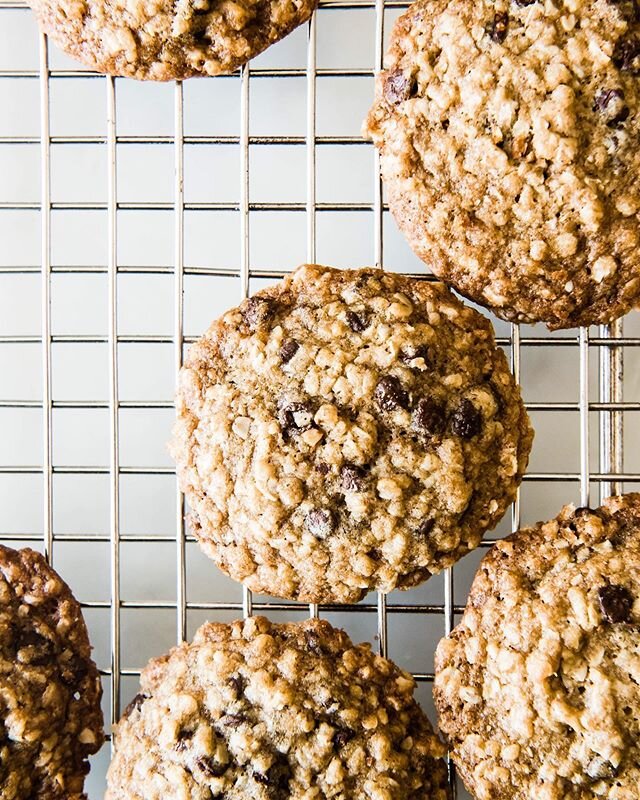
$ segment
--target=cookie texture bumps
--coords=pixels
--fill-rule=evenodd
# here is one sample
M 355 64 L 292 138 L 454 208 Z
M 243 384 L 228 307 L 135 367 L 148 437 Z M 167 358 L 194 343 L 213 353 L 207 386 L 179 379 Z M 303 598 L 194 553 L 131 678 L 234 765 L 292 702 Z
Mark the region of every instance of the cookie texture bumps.
M 71 593 L 70 589 L 38 553 L 28 549 L 17 551 L 0 545 L 0 795 L 3 800 L 87 800 L 83 790 L 84 779 L 89 770 L 88 756 L 98 751 L 103 742 L 100 677 L 90 655 L 91 650 L 80 606 Z
M 152 0 L 28 0 L 42 28 L 61 49 L 95 70 L 113 75 L 159 81 L 230 73 L 309 19 L 316 3 L 312 0 Z
M 477 800 L 637 800 L 640 774 L 640 493 L 611 498 L 599 509 L 565 507 L 557 519 L 521 531 L 495 546 L 484 560 L 474 582 L 461 624 L 437 648 L 435 697 L 442 727 L 463 780 Z
M 526 322 L 544 321 L 554 328 L 609 322 L 627 312 L 640 298 L 640 102 L 640 16 L 636 0 L 495 0 L 417 0 L 397 22 L 364 131 L 381 151 L 381 166 L 393 215 L 416 253 L 446 282 L 507 320 Z
M 527 461 L 533 435 L 518 390 L 487 319 L 458 301 L 444 286 L 371 269 L 346 271 L 306 265 L 274 287 L 258 293 L 216 321 L 190 351 L 178 382 L 178 418 L 171 447 L 182 487 L 193 512 L 192 527 L 206 553 L 233 578 L 255 590 L 296 600 L 351 602 L 370 591 L 412 587 L 447 566 L 479 544 L 484 531 L 494 527 L 513 498 Z
M 443 747 L 413 697 L 414 679 L 389 661 L 373 654 L 369 645 L 353 645 L 346 634 L 324 621 L 312 620 L 299 624 L 274 624 L 260 617 L 230 624 L 207 623 L 198 630 L 193 642 L 173 649 L 167 656 L 151 661 L 141 675 L 141 691 L 128 707 L 116 731 L 116 754 L 109 770 L 106 800 L 162 800 L 170 798 L 248 800 L 449 800 Z

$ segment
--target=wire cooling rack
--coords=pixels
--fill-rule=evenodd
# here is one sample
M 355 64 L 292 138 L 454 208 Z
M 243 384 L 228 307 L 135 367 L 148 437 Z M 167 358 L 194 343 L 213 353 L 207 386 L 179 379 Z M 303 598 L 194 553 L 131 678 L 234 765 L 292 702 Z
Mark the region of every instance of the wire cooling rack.
M 417 676 L 419 698 L 434 719 L 430 690 L 434 647 L 460 614 L 477 562 L 492 539 L 445 574 L 410 592 L 368 598 L 358 606 L 303 606 L 250 595 L 220 574 L 184 529 L 184 504 L 164 448 L 171 424 L 173 389 L 185 347 L 223 310 L 306 259 L 339 266 L 374 264 L 424 277 L 424 270 L 397 233 L 384 202 L 375 150 L 359 136 L 359 125 L 373 97 L 373 80 L 391 24 L 406 4 L 381 0 L 322 0 L 312 21 L 233 76 L 157 86 L 95 75 L 51 48 L 20 0 L 0 0 L 0 313 L 0 541 L 40 548 L 70 583 L 84 607 L 104 683 L 106 720 L 114 722 L 135 691 L 139 671 L 147 659 L 186 637 L 206 618 L 226 620 L 254 612 L 287 619 L 318 613 L 345 627 L 355 640 L 366 639 Z M 588 503 L 640 483 L 637 426 L 629 415 L 640 410 L 638 313 L 608 328 L 550 333 L 541 327 L 513 326 L 494 319 L 499 342 L 507 351 L 537 431 L 533 457 L 517 502 L 493 536 L 500 537 L 521 523 L 554 516 L 564 502 Z M 91 800 L 102 797 L 109 746 L 94 759 L 88 788 Z M 623 359 L 628 376 L 623 390 Z

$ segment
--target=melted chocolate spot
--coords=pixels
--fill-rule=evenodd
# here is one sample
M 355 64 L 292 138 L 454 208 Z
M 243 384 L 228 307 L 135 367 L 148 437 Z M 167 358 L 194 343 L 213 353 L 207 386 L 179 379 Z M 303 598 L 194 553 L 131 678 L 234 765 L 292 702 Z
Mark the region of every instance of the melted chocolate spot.
M 367 472 L 364 468 L 354 464 L 348 463 L 341 468 L 341 481 L 342 487 L 345 491 L 360 492 L 365 489 Z
M 403 388 L 398 378 L 391 376 L 384 376 L 377 384 L 374 394 L 375 399 L 379 407 L 384 411 L 392 411 L 398 408 L 408 408 L 409 402 L 409 397 L 407 393 Z
M 278 411 L 278 417 L 281 427 L 286 435 L 303 432 L 314 427 L 312 410 L 305 404 L 296 402 L 280 404 Z
M 346 320 L 350 328 L 355 332 L 362 332 L 370 325 L 370 319 L 366 312 L 359 312 L 357 313 L 349 309 L 346 313 Z
M 487 27 L 487 32 L 492 40 L 497 43 L 501 43 L 505 41 L 508 31 L 509 19 L 509 15 L 503 12 L 499 12 L 495 14 L 493 22 Z
M 331 511 L 324 509 L 314 509 L 306 515 L 305 522 L 307 528 L 312 535 L 319 539 L 325 539 L 334 532 L 335 524 Z
M 274 301 L 268 298 L 257 296 L 253 296 L 244 301 L 241 307 L 241 313 L 245 323 L 251 332 L 257 330 L 270 320 L 272 319 L 276 311 L 276 305 Z
M 634 599 L 630 592 L 625 587 L 617 585 L 606 585 L 598 589 L 598 597 L 603 615 L 608 622 L 613 623 L 623 623 L 629 621 Z
M 401 68 L 397 68 L 394 70 L 385 74 L 384 81 L 384 96 L 386 101 L 392 105 L 396 105 L 413 97 L 417 94 L 417 80 L 412 76 L 407 76 Z
M 482 426 L 482 418 L 481 414 L 475 407 L 471 401 L 465 398 L 454 413 L 451 419 L 451 428 L 453 433 L 464 439 L 470 439 L 480 433 Z
M 148 696 L 141 693 L 137 693 L 125 709 L 122 715 L 124 719 L 128 718 L 135 710 L 139 710 Z
M 280 356 L 282 363 L 287 363 L 291 360 L 298 350 L 300 345 L 296 340 L 292 339 L 287 339 L 282 343 L 280 350 Z
M 612 58 L 614 65 L 622 71 L 630 72 L 634 75 L 640 75 L 640 38 L 632 37 L 619 39 L 615 46 Z
M 422 398 L 418 402 L 412 413 L 412 428 L 427 438 L 443 431 L 446 423 L 445 408 L 438 402 L 428 398 Z

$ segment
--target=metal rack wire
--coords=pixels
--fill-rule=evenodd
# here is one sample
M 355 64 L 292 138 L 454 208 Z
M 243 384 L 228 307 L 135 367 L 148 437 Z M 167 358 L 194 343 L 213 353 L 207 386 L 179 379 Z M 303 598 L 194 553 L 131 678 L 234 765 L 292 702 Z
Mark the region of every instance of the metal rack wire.
M 20 459 L 0 463 L 0 476 L 40 475 L 43 495 L 42 531 L 32 535 L 0 530 L 0 541 L 38 543 L 51 560 L 56 542 L 104 542 L 109 544 L 110 599 L 85 602 L 86 608 L 109 609 L 110 663 L 102 669 L 109 692 L 111 721 L 118 719 L 123 704 L 121 678 L 137 674 L 138 670 L 122 665 L 121 616 L 125 609 L 173 609 L 178 642 L 186 638 L 188 611 L 252 613 L 290 611 L 290 604 L 265 600 L 256 601 L 246 589 L 233 600 L 198 602 L 188 600 L 186 558 L 187 535 L 184 523 L 184 500 L 178 492 L 175 498 L 175 534 L 146 536 L 121 532 L 121 477 L 128 475 L 172 475 L 171 467 L 122 465 L 120 415 L 123 409 L 171 409 L 171 402 L 122 400 L 119 389 L 119 346 L 123 344 L 162 344 L 172 346 L 174 376 L 180 368 L 185 345 L 191 341 L 184 329 L 185 276 L 193 275 L 237 280 L 239 301 L 249 293 L 251 278 L 279 278 L 282 271 L 251 270 L 250 251 L 251 215 L 256 212 L 279 211 L 299 212 L 306 217 L 306 260 L 316 261 L 318 214 L 326 212 L 367 212 L 373 215 L 375 264 L 385 266 L 384 223 L 388 215 L 378 174 L 378 158 L 371 147 L 372 203 L 317 202 L 317 148 L 325 146 L 372 147 L 356 136 L 320 136 L 317 131 L 317 80 L 326 77 L 372 77 L 374 70 L 317 68 L 317 16 L 338 9 L 370 9 L 375 14 L 373 60 L 376 71 L 382 64 L 386 12 L 407 7 L 407 3 L 390 0 L 322 0 L 308 27 L 306 69 L 242 68 L 240 77 L 216 78 L 239 82 L 238 108 L 240 123 L 239 136 L 185 135 L 184 86 L 178 81 L 173 88 L 174 135 L 119 135 L 116 115 L 119 80 L 73 69 L 50 70 L 48 41 L 44 35 L 39 38 L 39 70 L 0 68 L 0 80 L 38 81 L 40 97 L 40 136 L 0 135 L 0 148 L 31 145 L 40 149 L 40 201 L 0 200 L 0 213 L 19 210 L 40 213 L 41 254 L 39 264 L 21 265 L 0 262 L 0 274 L 40 274 L 41 334 L 25 335 L 11 332 L 0 335 L 0 345 L 40 344 L 41 348 L 42 397 L 36 400 L 11 397 L 0 391 L 0 409 L 40 409 L 42 413 L 41 464 L 20 465 Z M 623 471 L 623 414 L 640 410 L 640 397 L 625 402 L 623 395 L 623 352 L 640 345 L 640 336 L 624 336 L 622 321 L 608 328 L 564 332 L 561 336 L 535 335 L 514 325 L 497 339 L 509 352 L 515 377 L 521 379 L 524 348 L 574 348 L 579 358 L 579 400 L 527 403 L 531 411 L 558 414 L 575 411 L 580 419 L 578 470 L 532 471 L 525 478 L 526 482 L 577 482 L 582 504 L 588 506 L 593 485 L 598 484 L 601 496 L 622 490 L 623 486 L 640 480 L 640 473 Z M 51 311 L 52 276 L 63 274 L 106 274 L 108 299 L 107 335 L 53 334 Z M 173 334 L 120 334 L 118 323 L 118 277 L 126 274 L 173 275 Z M 283 79 L 295 77 L 306 79 L 306 134 L 302 136 L 255 136 L 250 133 L 250 82 L 266 77 Z M 54 475 L 107 475 L 109 487 L 109 533 L 97 535 L 56 532 L 54 522 Z M 123 202 L 118 199 L 118 147 L 124 144 L 173 146 L 174 202 Z M 104 146 L 107 156 L 107 202 L 52 202 L 51 147 L 63 144 Z M 252 202 L 250 195 L 250 147 L 276 147 L 283 144 L 306 149 L 306 200 L 302 202 Z M 53 416 L 56 409 L 105 409 L 109 417 L 109 463 L 91 467 L 56 464 L 54 457 Z M 175 545 L 176 575 L 176 600 L 123 600 L 121 588 L 121 547 L 131 542 Z M 201 145 L 238 146 L 240 155 L 239 202 L 186 202 L 185 197 L 185 147 Z M 104 400 L 56 400 L 53 391 L 53 344 L 104 344 L 108 351 L 108 397 Z M 80 77 L 103 84 L 106 128 L 105 136 L 51 136 L 51 80 Z M 185 263 L 185 212 L 196 211 L 229 211 L 239 216 L 240 254 L 237 269 L 190 266 Z M 172 211 L 174 219 L 174 265 L 149 267 L 123 264 L 118 255 L 120 211 Z M 52 263 L 52 211 L 105 211 L 107 220 L 107 258 L 105 266 L 78 266 Z M 389 627 L 397 614 L 440 617 L 443 634 L 450 631 L 465 599 L 454 597 L 453 569 L 444 576 L 442 601 L 388 603 L 381 593 L 375 603 L 343 607 L 308 607 L 311 616 L 340 610 L 376 616 L 379 652 L 395 657 L 388 644 Z M 28 11 L 20 0 L 0 0 L 0 31 L 7 11 Z M 598 357 L 598 398 L 594 401 L 590 367 L 594 351 Z M 591 467 L 594 416 L 599 434 L 597 471 Z M 512 508 L 511 525 L 520 526 L 520 497 Z M 415 673 L 418 682 L 429 682 L 434 678 L 427 667 Z

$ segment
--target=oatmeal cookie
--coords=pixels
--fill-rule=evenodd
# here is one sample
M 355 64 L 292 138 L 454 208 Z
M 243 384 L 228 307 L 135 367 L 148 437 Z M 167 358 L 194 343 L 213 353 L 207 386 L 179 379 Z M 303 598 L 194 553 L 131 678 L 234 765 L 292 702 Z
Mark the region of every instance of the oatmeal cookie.
M 566 506 L 556 519 L 520 531 L 494 547 L 483 562 L 473 584 L 462 622 L 439 646 L 436 657 L 435 697 L 442 729 L 449 742 L 460 774 L 477 800 L 637 800 L 640 769 L 640 493 L 611 498 L 596 510 Z
M 112 75 L 159 81 L 230 73 L 288 34 L 311 17 L 316 0 L 185 0 L 144 2 L 140 0 L 28 0 L 43 30 L 64 51 L 95 70 Z
M 103 721 L 100 703 L 102 693 L 99 675 L 90 655 L 91 650 L 80 606 L 68 587 L 39 554 L 29 549 L 17 551 L 0 545 L 0 795 L 3 800 L 86 800 L 83 788 L 85 776 L 89 770 L 88 756 L 98 751 L 103 741 Z
M 198 630 L 193 643 L 174 648 L 167 656 L 151 661 L 141 675 L 141 691 L 130 704 L 116 730 L 116 753 L 109 770 L 106 800 L 163 800 L 167 798 L 254 800 L 440 800 L 449 800 L 443 746 L 433 732 L 430 723 L 413 698 L 414 679 L 387 660 L 373 654 L 369 645 L 353 645 L 346 634 L 325 621 L 311 620 L 297 624 L 273 624 L 259 617 L 231 624 L 207 623 Z
M 378 147 L 391 210 L 414 250 L 436 273 L 462 293 L 507 320 L 523 322 L 545 321 L 552 329 L 611 322 L 638 303 L 640 288 L 640 17 L 636 0 L 478 0 L 417 0 L 397 22 L 364 131 Z
M 182 488 L 193 511 L 193 528 L 205 552 L 228 574 L 256 591 L 312 602 L 359 600 L 368 591 L 412 587 L 449 565 L 480 543 L 483 533 L 496 525 L 514 496 L 527 462 L 533 432 L 503 352 L 496 345 L 490 323 L 476 311 L 466 307 L 441 285 L 371 269 L 344 271 L 306 264 L 273 288 L 263 290 L 220 318 L 190 350 L 178 384 L 178 418 L 171 447 Z

